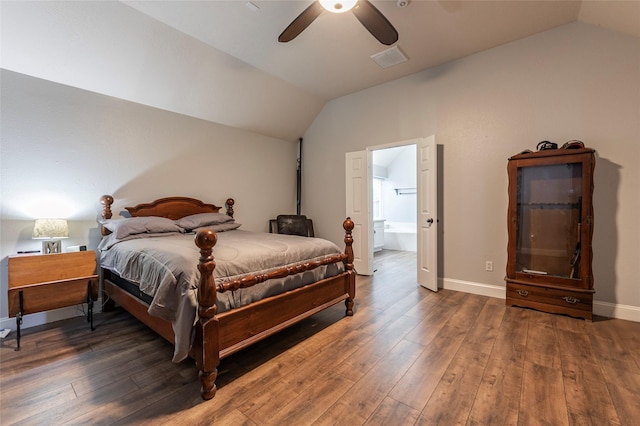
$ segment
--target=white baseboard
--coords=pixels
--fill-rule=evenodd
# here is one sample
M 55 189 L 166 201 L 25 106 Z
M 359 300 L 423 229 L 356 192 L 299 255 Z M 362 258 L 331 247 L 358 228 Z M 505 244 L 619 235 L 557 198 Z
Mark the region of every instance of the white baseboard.
M 480 283 L 444 278 L 439 278 L 439 284 L 440 288 L 497 298 L 506 299 L 506 287 Z M 596 315 L 612 318 L 627 320 L 636 322 L 640 322 L 640 307 L 632 306 L 594 300 L 593 305 L 593 313 Z
M 444 278 L 440 278 L 440 287 L 446 289 L 491 297 L 505 299 L 506 297 L 506 287 L 466 281 Z
M 640 322 L 640 307 L 612 303 L 594 300 L 593 305 L 593 313 L 597 315 L 612 318 L 620 319 L 637 322 Z

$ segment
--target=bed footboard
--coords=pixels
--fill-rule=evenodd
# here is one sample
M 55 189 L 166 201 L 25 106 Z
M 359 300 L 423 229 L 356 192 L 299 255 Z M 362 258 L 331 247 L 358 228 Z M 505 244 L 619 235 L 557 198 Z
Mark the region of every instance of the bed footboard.
M 242 279 L 216 285 L 213 278 L 215 263 L 212 250 L 217 240 L 215 232 L 211 230 L 201 230 L 196 235 L 195 242 L 201 253 L 198 266 L 200 273 L 200 289 L 198 293 L 199 314 L 193 347 L 201 384 L 201 395 L 204 400 L 214 398 L 216 391 L 217 368 L 222 355 L 226 356 L 245 347 L 342 300 L 345 300 L 346 316 L 352 316 L 355 296 L 355 273 L 353 266 L 352 231 L 355 223 L 348 217 L 343 223 L 345 234 L 345 250 L 342 254 L 328 257 L 321 261 L 307 262 L 276 270 L 266 274 L 251 275 Z M 273 278 L 279 278 L 313 269 L 320 266 L 340 261 L 345 265 L 345 271 L 339 275 L 291 292 L 258 303 L 253 307 L 249 306 L 223 313 L 220 318 L 216 314 L 216 301 L 217 293 L 249 287 Z M 223 331 L 220 326 L 222 320 L 226 326 Z M 250 309 L 252 314 L 246 314 Z

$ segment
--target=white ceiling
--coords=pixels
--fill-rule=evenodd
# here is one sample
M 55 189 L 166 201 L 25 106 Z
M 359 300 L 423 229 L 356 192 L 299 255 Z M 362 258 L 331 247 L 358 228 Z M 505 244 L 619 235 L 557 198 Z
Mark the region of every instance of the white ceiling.
M 249 7 L 247 0 L 225 1 L 201 1 L 163 0 L 159 1 L 123 1 L 129 6 L 209 45 L 325 100 L 329 100 L 370 87 L 574 21 L 582 21 L 640 37 L 640 1 L 518 0 L 505 1 L 411 0 L 407 7 L 398 8 L 395 0 L 370 0 L 400 32 L 397 45 L 410 61 L 385 69 L 381 68 L 369 57 L 388 48 L 375 40 L 351 13 L 335 14 L 324 12 L 296 39 L 288 43 L 278 43 L 277 37 L 295 17 L 311 4 L 310 0 L 291 1 L 251 0 L 257 9 Z
M 399 146 L 381 149 L 377 149 L 372 152 L 372 160 L 373 164 L 379 166 L 383 167 L 387 167 L 397 158 L 402 154 L 406 152 L 411 150 L 415 152 L 415 145 L 406 145 L 402 146 Z

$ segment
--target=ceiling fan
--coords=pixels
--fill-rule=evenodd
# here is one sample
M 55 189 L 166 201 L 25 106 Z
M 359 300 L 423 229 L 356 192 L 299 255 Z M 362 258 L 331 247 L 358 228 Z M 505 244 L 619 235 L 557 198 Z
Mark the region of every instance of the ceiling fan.
M 343 13 L 350 10 L 368 31 L 379 41 L 383 44 L 388 45 L 394 44 L 398 39 L 398 34 L 395 28 L 377 8 L 367 0 L 316 0 L 297 17 L 288 26 L 278 37 L 278 42 L 289 42 L 299 35 L 306 28 L 325 10 L 337 13 Z

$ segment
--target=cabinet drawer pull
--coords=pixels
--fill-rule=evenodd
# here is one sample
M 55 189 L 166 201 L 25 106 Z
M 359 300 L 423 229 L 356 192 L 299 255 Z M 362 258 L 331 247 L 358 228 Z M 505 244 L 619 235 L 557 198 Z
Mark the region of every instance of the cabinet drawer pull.
M 529 293 L 528 291 L 520 289 L 518 289 L 517 292 L 520 296 L 525 297 L 527 297 Z
M 565 296 L 567 297 L 563 297 L 563 300 L 570 304 L 576 304 L 580 302 L 580 299 L 575 298 L 570 296 Z

